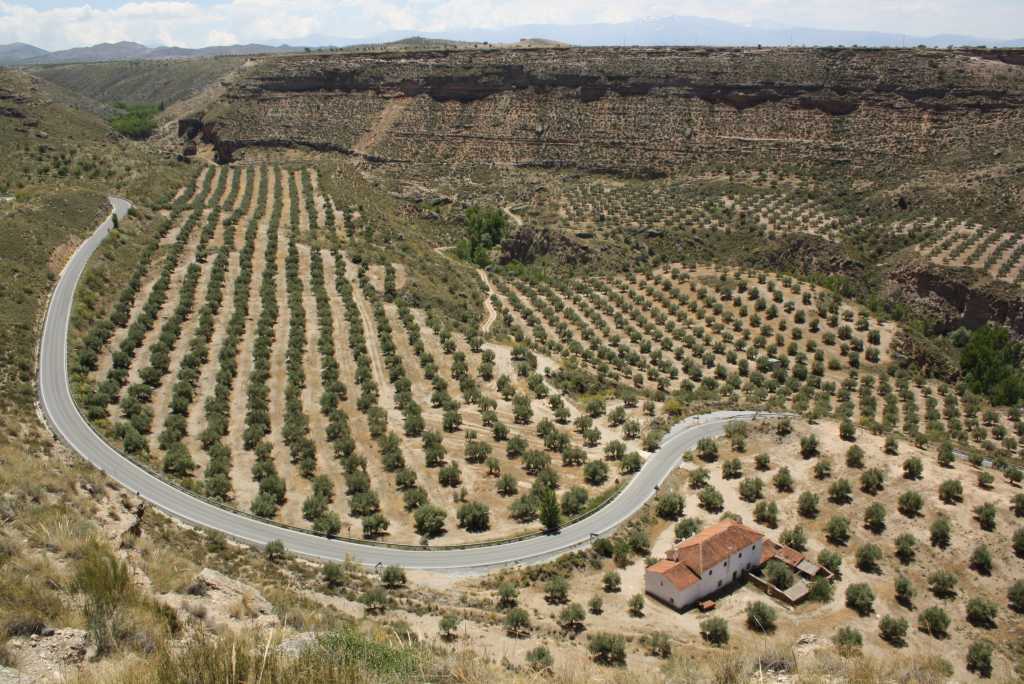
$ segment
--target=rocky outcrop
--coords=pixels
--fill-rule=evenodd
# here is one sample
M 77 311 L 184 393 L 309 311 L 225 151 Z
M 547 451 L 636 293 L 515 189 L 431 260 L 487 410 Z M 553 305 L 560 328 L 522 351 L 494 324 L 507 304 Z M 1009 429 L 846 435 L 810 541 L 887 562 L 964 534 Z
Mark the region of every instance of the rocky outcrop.
M 974 329 L 988 322 L 996 322 L 1007 326 L 1019 336 L 1024 337 L 1024 295 L 1019 288 L 993 279 L 978 271 L 968 268 L 943 266 L 920 260 L 915 260 L 899 264 L 889 272 L 889 294 L 925 318 L 932 321 L 935 332 L 944 333 L 963 327 Z
M 45 629 L 42 633 L 12 638 L 7 641 L 6 647 L 17 665 L 17 682 L 62 681 L 70 670 L 96 654 L 91 645 L 86 631 L 79 629 Z
M 848 278 L 857 279 L 863 276 L 865 269 L 864 264 L 848 256 L 839 244 L 810 233 L 793 233 L 775 237 L 758 248 L 753 249 L 745 258 L 747 262 L 760 267 L 776 271 L 823 275 L 840 275 Z
M 174 594 L 161 595 L 161 600 L 176 609 L 200 616 L 210 624 L 232 624 L 238 622 L 264 627 L 277 627 L 279 623 L 272 604 L 254 587 L 209 568 L 204 568 L 194 579 L 188 589 L 186 595 Z
M 557 230 L 546 228 L 541 229 L 529 226 L 525 226 L 518 229 L 502 241 L 500 262 L 504 264 L 514 261 L 527 264 L 546 256 L 552 257 L 560 264 L 572 266 L 587 262 L 590 257 L 590 249 L 577 238 Z

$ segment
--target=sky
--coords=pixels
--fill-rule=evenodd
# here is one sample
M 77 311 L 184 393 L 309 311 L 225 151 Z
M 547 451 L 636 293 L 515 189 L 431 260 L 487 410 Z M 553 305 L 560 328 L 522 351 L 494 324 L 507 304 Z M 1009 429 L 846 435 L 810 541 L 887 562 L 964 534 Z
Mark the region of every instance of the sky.
M 135 0 L 0 0 L 0 43 L 25 42 L 50 50 L 124 40 L 153 45 L 200 46 L 302 39 L 311 35 L 358 38 L 393 30 L 426 32 L 468 27 L 495 28 L 525 24 L 577 24 L 626 21 L 675 15 L 699 16 L 746 24 L 880 31 L 918 35 L 957 33 L 992 39 L 1024 38 L 1024 0 L 351 0 Z

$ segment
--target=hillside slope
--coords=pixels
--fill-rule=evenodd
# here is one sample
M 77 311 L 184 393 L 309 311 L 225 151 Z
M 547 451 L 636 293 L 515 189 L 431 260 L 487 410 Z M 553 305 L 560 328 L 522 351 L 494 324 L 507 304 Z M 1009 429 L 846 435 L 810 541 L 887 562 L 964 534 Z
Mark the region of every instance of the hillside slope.
M 264 59 L 231 88 L 221 108 L 207 117 L 204 134 L 225 161 L 248 146 L 306 145 L 320 149 L 350 151 L 394 161 L 468 161 L 549 167 L 565 166 L 640 175 L 663 174 L 706 161 L 797 163 L 815 161 L 894 170 L 919 162 L 942 167 L 998 148 L 1019 149 L 1024 108 L 1024 56 L 1013 51 L 972 53 L 964 51 L 820 49 L 579 48 L 551 50 L 422 52 L 417 54 L 307 55 Z
M 69 64 L 35 67 L 30 70 L 32 74 L 51 82 L 79 95 L 110 105 L 119 102 L 157 104 L 169 104 L 195 95 L 242 65 L 246 58 L 230 56 L 195 60 L 166 60 L 116 61 L 93 64 Z

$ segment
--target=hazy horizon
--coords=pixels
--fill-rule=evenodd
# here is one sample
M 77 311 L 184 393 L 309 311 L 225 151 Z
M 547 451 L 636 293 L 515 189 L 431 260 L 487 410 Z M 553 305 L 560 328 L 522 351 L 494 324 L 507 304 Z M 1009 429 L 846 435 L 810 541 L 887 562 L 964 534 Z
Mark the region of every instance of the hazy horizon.
M 455 38 L 476 30 L 484 41 L 487 33 L 536 24 L 552 27 L 629 22 L 646 19 L 685 17 L 725 21 L 753 30 L 803 30 L 888 33 L 925 38 L 941 35 L 969 36 L 993 42 L 1024 39 L 1024 3 L 1001 0 L 945 0 L 941 2 L 869 0 L 857 4 L 829 0 L 739 0 L 725 8 L 708 0 L 685 0 L 670 3 L 659 0 L 641 0 L 627 6 L 606 1 L 569 0 L 555 3 L 526 0 L 515 2 L 452 0 L 386 0 L 382 2 L 310 0 L 299 6 L 267 0 L 161 0 L 149 1 L 95 0 L 89 3 L 46 0 L 29 3 L 0 1 L 0 43 L 23 42 L 51 51 L 127 40 L 150 46 L 196 47 L 253 43 L 275 44 L 285 42 L 307 45 L 311 36 L 353 40 L 396 34 L 452 34 Z

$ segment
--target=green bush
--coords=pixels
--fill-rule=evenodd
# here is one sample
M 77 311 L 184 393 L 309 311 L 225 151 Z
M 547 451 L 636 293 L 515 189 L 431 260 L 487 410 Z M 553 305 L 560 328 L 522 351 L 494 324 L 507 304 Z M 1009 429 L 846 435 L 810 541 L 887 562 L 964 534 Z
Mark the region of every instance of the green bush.
M 869 585 L 865 583 L 855 583 L 848 586 L 846 592 L 846 605 L 862 616 L 868 616 L 873 610 L 873 604 L 875 596 Z
M 704 641 L 713 645 L 720 646 L 728 643 L 729 639 L 728 623 L 722 617 L 710 617 L 700 622 L 700 633 Z
M 599 632 L 591 636 L 588 642 L 588 649 L 596 662 L 605 665 L 624 665 L 626 660 L 625 639 L 621 635 Z
M 966 659 L 967 669 L 985 678 L 990 677 L 992 672 L 992 665 L 991 661 L 994 648 L 992 642 L 985 639 L 973 642 L 969 647 Z
M 879 634 L 882 639 L 887 642 L 894 645 L 899 646 L 904 644 L 909 625 L 905 618 L 886 615 L 879 621 Z
M 760 632 L 767 633 L 771 633 L 775 631 L 777 618 L 775 610 L 767 604 L 761 601 L 755 601 L 747 605 L 746 612 L 746 622 L 749 629 Z
M 926 609 L 920 613 L 918 623 L 921 631 L 936 638 L 944 638 L 947 634 L 950 623 L 950 619 L 947 613 L 941 608 L 937 606 L 933 606 Z

